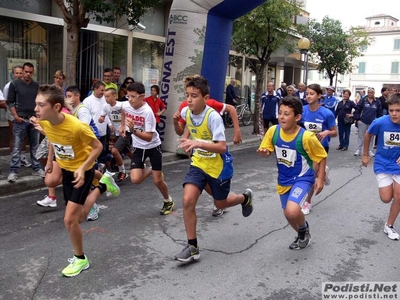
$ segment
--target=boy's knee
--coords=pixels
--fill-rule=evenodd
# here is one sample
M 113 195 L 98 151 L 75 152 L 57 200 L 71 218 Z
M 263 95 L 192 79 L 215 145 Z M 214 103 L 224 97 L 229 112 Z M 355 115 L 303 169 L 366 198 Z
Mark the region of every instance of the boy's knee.
M 195 201 L 191 198 L 187 198 L 183 197 L 182 201 L 182 205 L 184 209 L 194 209 L 196 205 L 196 201 Z

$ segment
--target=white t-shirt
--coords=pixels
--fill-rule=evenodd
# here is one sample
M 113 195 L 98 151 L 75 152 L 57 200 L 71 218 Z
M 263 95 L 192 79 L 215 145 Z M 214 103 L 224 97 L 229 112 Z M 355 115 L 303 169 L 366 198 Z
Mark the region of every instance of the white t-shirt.
M 11 81 L 9 82 L 4 86 L 3 91 L 3 96 L 5 100 L 7 100 L 9 88 Z M 14 118 L 7 104 L 7 118 L 9 121 L 13 121 L 14 119 Z
M 153 134 L 152 139 L 150 142 L 141 139 L 134 134 L 132 134 L 132 146 L 136 148 L 145 149 L 149 149 L 154 148 L 162 144 L 158 134 L 156 130 L 156 120 L 153 112 L 149 105 L 145 102 L 139 109 L 135 109 L 131 106 L 129 102 L 122 102 L 122 110 L 124 111 L 126 119 L 130 118 L 134 120 L 134 128 L 139 131 L 146 132 L 150 132 Z
M 115 105 L 113 106 L 107 103 L 103 106 L 102 111 L 102 115 L 107 116 L 108 116 L 111 121 L 112 125 L 114 129 L 114 134 L 119 137 L 119 129 L 121 125 L 121 112 L 122 102 L 118 101 L 117 101 Z
M 104 97 L 104 96 L 100 98 L 95 97 L 93 93 L 82 101 L 89 110 L 95 123 L 97 128 L 98 128 L 100 136 L 105 136 L 107 133 L 107 124 L 109 123 L 109 119 L 107 115 L 106 118 L 105 122 L 101 123 L 98 121 L 100 116 L 102 115 L 102 108 L 105 103 L 106 105 L 106 101 Z

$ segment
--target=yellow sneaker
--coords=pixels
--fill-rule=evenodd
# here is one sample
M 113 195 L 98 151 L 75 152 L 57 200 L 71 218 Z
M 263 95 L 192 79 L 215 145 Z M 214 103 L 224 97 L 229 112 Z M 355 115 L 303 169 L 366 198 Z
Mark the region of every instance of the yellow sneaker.
M 88 260 L 86 256 L 85 255 L 85 259 L 80 259 L 75 256 L 72 258 L 68 259 L 69 263 L 70 263 L 67 267 L 63 269 L 62 274 L 64 276 L 68 277 L 72 277 L 78 275 L 84 270 L 88 269 L 90 265 Z

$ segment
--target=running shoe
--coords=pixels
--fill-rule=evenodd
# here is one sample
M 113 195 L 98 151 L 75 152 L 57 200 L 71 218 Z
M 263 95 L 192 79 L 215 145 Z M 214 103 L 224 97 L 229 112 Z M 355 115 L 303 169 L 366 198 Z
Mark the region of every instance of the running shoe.
M 373 151 L 369 151 L 369 155 L 371 158 L 375 156 L 375 153 Z
M 294 241 L 289 245 L 289 249 L 294 250 L 296 250 L 300 249 L 299 242 L 299 238 L 300 237 L 296 236 Z
M 9 173 L 8 178 L 7 176 L 7 181 L 11 183 L 17 182 L 16 181 L 18 178 L 18 174 L 16 173 Z
M 329 172 L 330 170 L 328 166 L 325 167 L 325 171 L 326 175 L 325 173 L 324 184 L 327 186 L 329 186 L 331 182 L 331 180 L 329 176 Z
M 174 257 L 174 259 L 179 261 L 182 262 L 188 262 L 192 261 L 197 260 L 200 258 L 199 248 L 192 245 L 186 245 L 184 249 L 179 254 Z
M 164 204 L 161 210 L 160 209 L 160 214 L 165 215 L 171 214 L 173 210 L 174 204 L 174 202 L 170 196 L 169 199 L 171 201 L 165 201 L 164 199 Z
M 99 217 L 99 210 L 100 210 L 97 204 L 95 202 L 90 210 L 88 215 L 87 218 L 88 221 L 94 221 L 98 219 Z
M 248 188 L 248 190 L 247 188 L 243 194 L 247 196 L 248 198 L 247 202 L 242 204 L 242 214 L 245 218 L 246 217 L 250 216 L 253 210 L 253 201 L 252 203 L 253 198 L 253 194 L 252 190 Z
M 84 270 L 88 269 L 90 265 L 88 260 L 86 256 L 85 255 L 85 259 L 80 259 L 74 256 L 73 258 L 68 259 L 69 265 L 65 268 L 63 269 L 62 274 L 64 276 L 68 277 L 72 277 L 78 275 Z
M 300 250 L 301 249 L 306 248 L 309 244 L 311 240 L 310 229 L 310 228 L 307 222 L 306 221 L 307 227 L 307 228 L 300 230 L 299 231 L 299 236 L 298 234 L 299 240 L 298 242 Z
M 57 207 L 57 202 L 55 198 L 53 201 L 53 199 L 46 195 L 45 196 L 44 198 L 45 199 L 36 201 L 37 205 L 44 207 L 53 207 L 53 208 Z
M 120 188 L 119 187 L 115 182 L 112 176 L 106 172 L 101 178 L 99 182 L 105 184 L 107 187 L 107 196 L 109 195 L 108 193 L 115 197 L 119 196 L 120 192 Z
M 21 165 L 25 167 L 27 167 L 27 168 L 32 166 L 31 162 L 29 162 L 29 160 L 24 156 L 22 156 L 21 159 Z
M 310 203 L 306 201 L 305 201 L 302 207 L 301 206 L 301 211 L 302 211 L 304 215 L 306 215 L 310 214 L 312 206 L 311 203 Z
M 215 208 L 214 210 L 213 208 L 212 216 L 216 217 L 221 216 L 224 212 L 224 210 L 222 209 Z
M 399 240 L 399 235 L 391 224 L 389 227 L 386 222 L 383 230 L 386 235 L 387 233 L 388 238 L 394 240 Z

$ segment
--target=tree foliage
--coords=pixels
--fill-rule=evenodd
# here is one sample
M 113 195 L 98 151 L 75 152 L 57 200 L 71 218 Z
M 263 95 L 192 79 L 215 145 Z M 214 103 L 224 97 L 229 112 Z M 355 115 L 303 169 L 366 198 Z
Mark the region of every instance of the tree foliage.
M 255 58 L 249 65 L 251 71 L 255 74 L 256 78 L 254 125 L 253 134 L 260 134 L 260 129 L 258 125 L 259 109 L 259 105 L 267 67 L 273 53 L 282 49 L 286 49 L 288 55 L 294 48 L 295 41 L 293 37 L 296 33 L 296 27 L 293 21 L 295 17 L 300 13 L 300 2 L 283 0 L 269 0 L 249 13 L 236 20 L 234 24 L 233 37 L 234 47 L 237 52 Z
M 354 68 L 352 61 L 356 58 L 362 56 L 362 47 L 367 46 L 372 42 L 363 28 L 352 28 L 347 31 L 344 30 L 340 21 L 325 16 L 320 24 L 314 19 L 310 19 L 307 25 L 299 27 L 299 32 L 310 40 L 310 51 L 313 61 L 318 64 L 318 71 L 323 72 L 325 71 L 330 81 L 330 85 L 333 85 L 333 78 L 339 74 L 348 74 L 352 72 Z
M 55 0 L 63 15 L 67 30 L 68 35 L 67 42 L 67 61 L 66 80 L 67 84 L 75 84 L 76 78 L 76 70 L 77 54 L 79 42 L 79 32 L 81 28 L 86 28 L 88 25 L 91 18 L 95 20 L 99 23 L 109 23 L 117 20 L 124 16 L 126 16 L 128 24 L 135 26 L 139 21 L 141 16 L 150 8 L 162 3 L 162 0 L 115 0 L 111 1 L 105 0 Z

